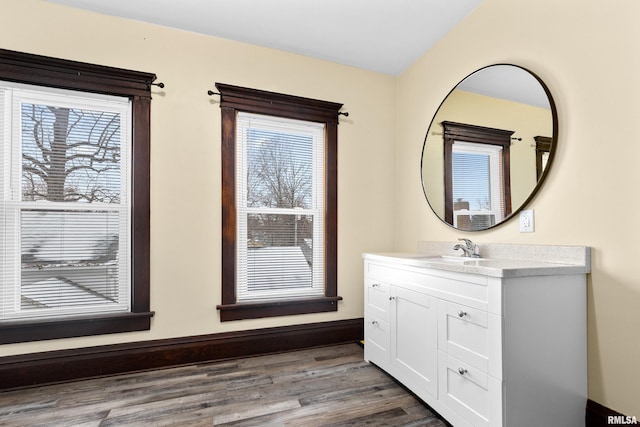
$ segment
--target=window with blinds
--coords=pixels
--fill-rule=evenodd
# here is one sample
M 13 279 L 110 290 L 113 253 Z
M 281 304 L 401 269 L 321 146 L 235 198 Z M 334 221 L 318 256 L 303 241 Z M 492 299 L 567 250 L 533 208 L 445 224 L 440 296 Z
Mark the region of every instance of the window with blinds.
M 454 227 L 467 230 L 487 229 L 502 220 L 504 209 L 502 166 L 502 147 L 495 145 L 461 142 L 456 141 L 452 147 L 452 166 Z
M 130 167 L 131 109 L 129 98 L 54 89 L 0 82 L 0 157 L 3 166 L 0 178 L 0 219 L 2 238 L 0 249 L 0 320 L 53 317 L 130 310 Z
M 324 124 L 249 113 L 239 112 L 236 119 L 236 187 L 237 241 L 236 250 L 237 298 L 238 302 L 324 295 L 324 245 L 323 241 L 324 225 Z

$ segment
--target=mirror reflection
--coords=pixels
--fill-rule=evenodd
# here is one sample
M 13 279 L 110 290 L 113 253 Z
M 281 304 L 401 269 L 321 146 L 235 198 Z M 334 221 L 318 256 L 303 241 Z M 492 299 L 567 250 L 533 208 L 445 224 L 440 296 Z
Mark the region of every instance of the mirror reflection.
M 424 143 L 421 168 L 423 188 L 429 204 L 436 215 L 447 224 L 460 230 L 473 231 L 491 228 L 507 220 L 525 206 L 540 186 L 552 161 L 557 129 L 557 119 L 554 105 L 547 88 L 539 78 L 523 68 L 512 65 L 493 65 L 474 72 L 457 85 L 444 100 L 433 118 Z

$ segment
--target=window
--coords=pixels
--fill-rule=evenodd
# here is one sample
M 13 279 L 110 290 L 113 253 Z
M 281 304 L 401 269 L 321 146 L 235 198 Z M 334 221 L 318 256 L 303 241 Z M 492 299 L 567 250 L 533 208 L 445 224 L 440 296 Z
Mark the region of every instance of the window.
M 464 229 L 486 229 L 498 223 L 503 219 L 504 205 L 502 186 L 501 162 L 502 158 L 502 147 L 491 145 L 460 142 L 456 142 L 452 148 L 452 174 L 454 227 Z
M 295 297 L 324 296 L 324 253 L 323 249 L 324 211 L 323 185 L 324 181 L 324 124 L 238 112 L 237 120 L 236 158 L 238 175 L 236 182 L 237 208 L 237 298 L 238 302 Z
M 445 220 L 456 228 L 469 231 L 489 228 L 497 224 L 511 213 L 511 204 L 509 150 L 512 131 L 503 130 L 451 122 L 443 122 L 445 146 Z
M 0 160 L 3 166 L 0 176 L 0 219 L 2 239 L 0 246 L 0 319 L 1 343 L 18 342 L 149 329 L 152 314 L 149 310 L 149 227 L 149 89 L 155 75 L 0 50 Z
M 127 98 L 99 96 L 79 96 L 70 92 L 0 82 L 0 126 L 4 131 L 3 157 L 5 166 L 2 177 L 0 222 L 4 230 L 0 276 L 3 290 L 0 308 L 0 319 L 26 319 L 129 310 L 128 271 L 130 225 L 128 180 L 130 164 L 130 104 Z
M 218 306 L 222 321 L 338 310 L 337 309 L 337 253 L 337 118 L 341 104 L 332 103 L 227 85 L 217 83 L 221 98 L 222 120 L 223 202 L 223 247 L 222 304 Z

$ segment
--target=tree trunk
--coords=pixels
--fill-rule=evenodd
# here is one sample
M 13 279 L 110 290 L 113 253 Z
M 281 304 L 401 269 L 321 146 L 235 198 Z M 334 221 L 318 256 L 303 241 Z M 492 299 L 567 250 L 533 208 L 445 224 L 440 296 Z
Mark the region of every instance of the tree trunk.
M 67 108 L 58 108 L 50 107 L 51 112 L 55 115 L 55 121 L 53 125 L 54 133 L 54 138 L 51 147 L 51 156 L 46 180 L 47 186 L 47 201 L 61 202 L 64 201 L 64 189 L 66 177 L 67 143 L 67 137 L 69 121 L 69 114 L 70 110 Z

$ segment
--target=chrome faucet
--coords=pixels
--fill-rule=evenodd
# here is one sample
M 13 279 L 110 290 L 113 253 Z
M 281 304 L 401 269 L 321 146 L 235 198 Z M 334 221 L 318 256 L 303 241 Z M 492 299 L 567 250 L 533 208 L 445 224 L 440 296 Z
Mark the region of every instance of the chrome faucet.
M 464 245 L 460 244 L 456 244 L 453 249 L 456 250 L 461 249 L 463 252 L 463 257 L 479 258 L 481 256 L 478 252 L 478 245 L 473 243 L 470 239 L 463 238 L 459 238 L 458 241 L 464 241 Z

